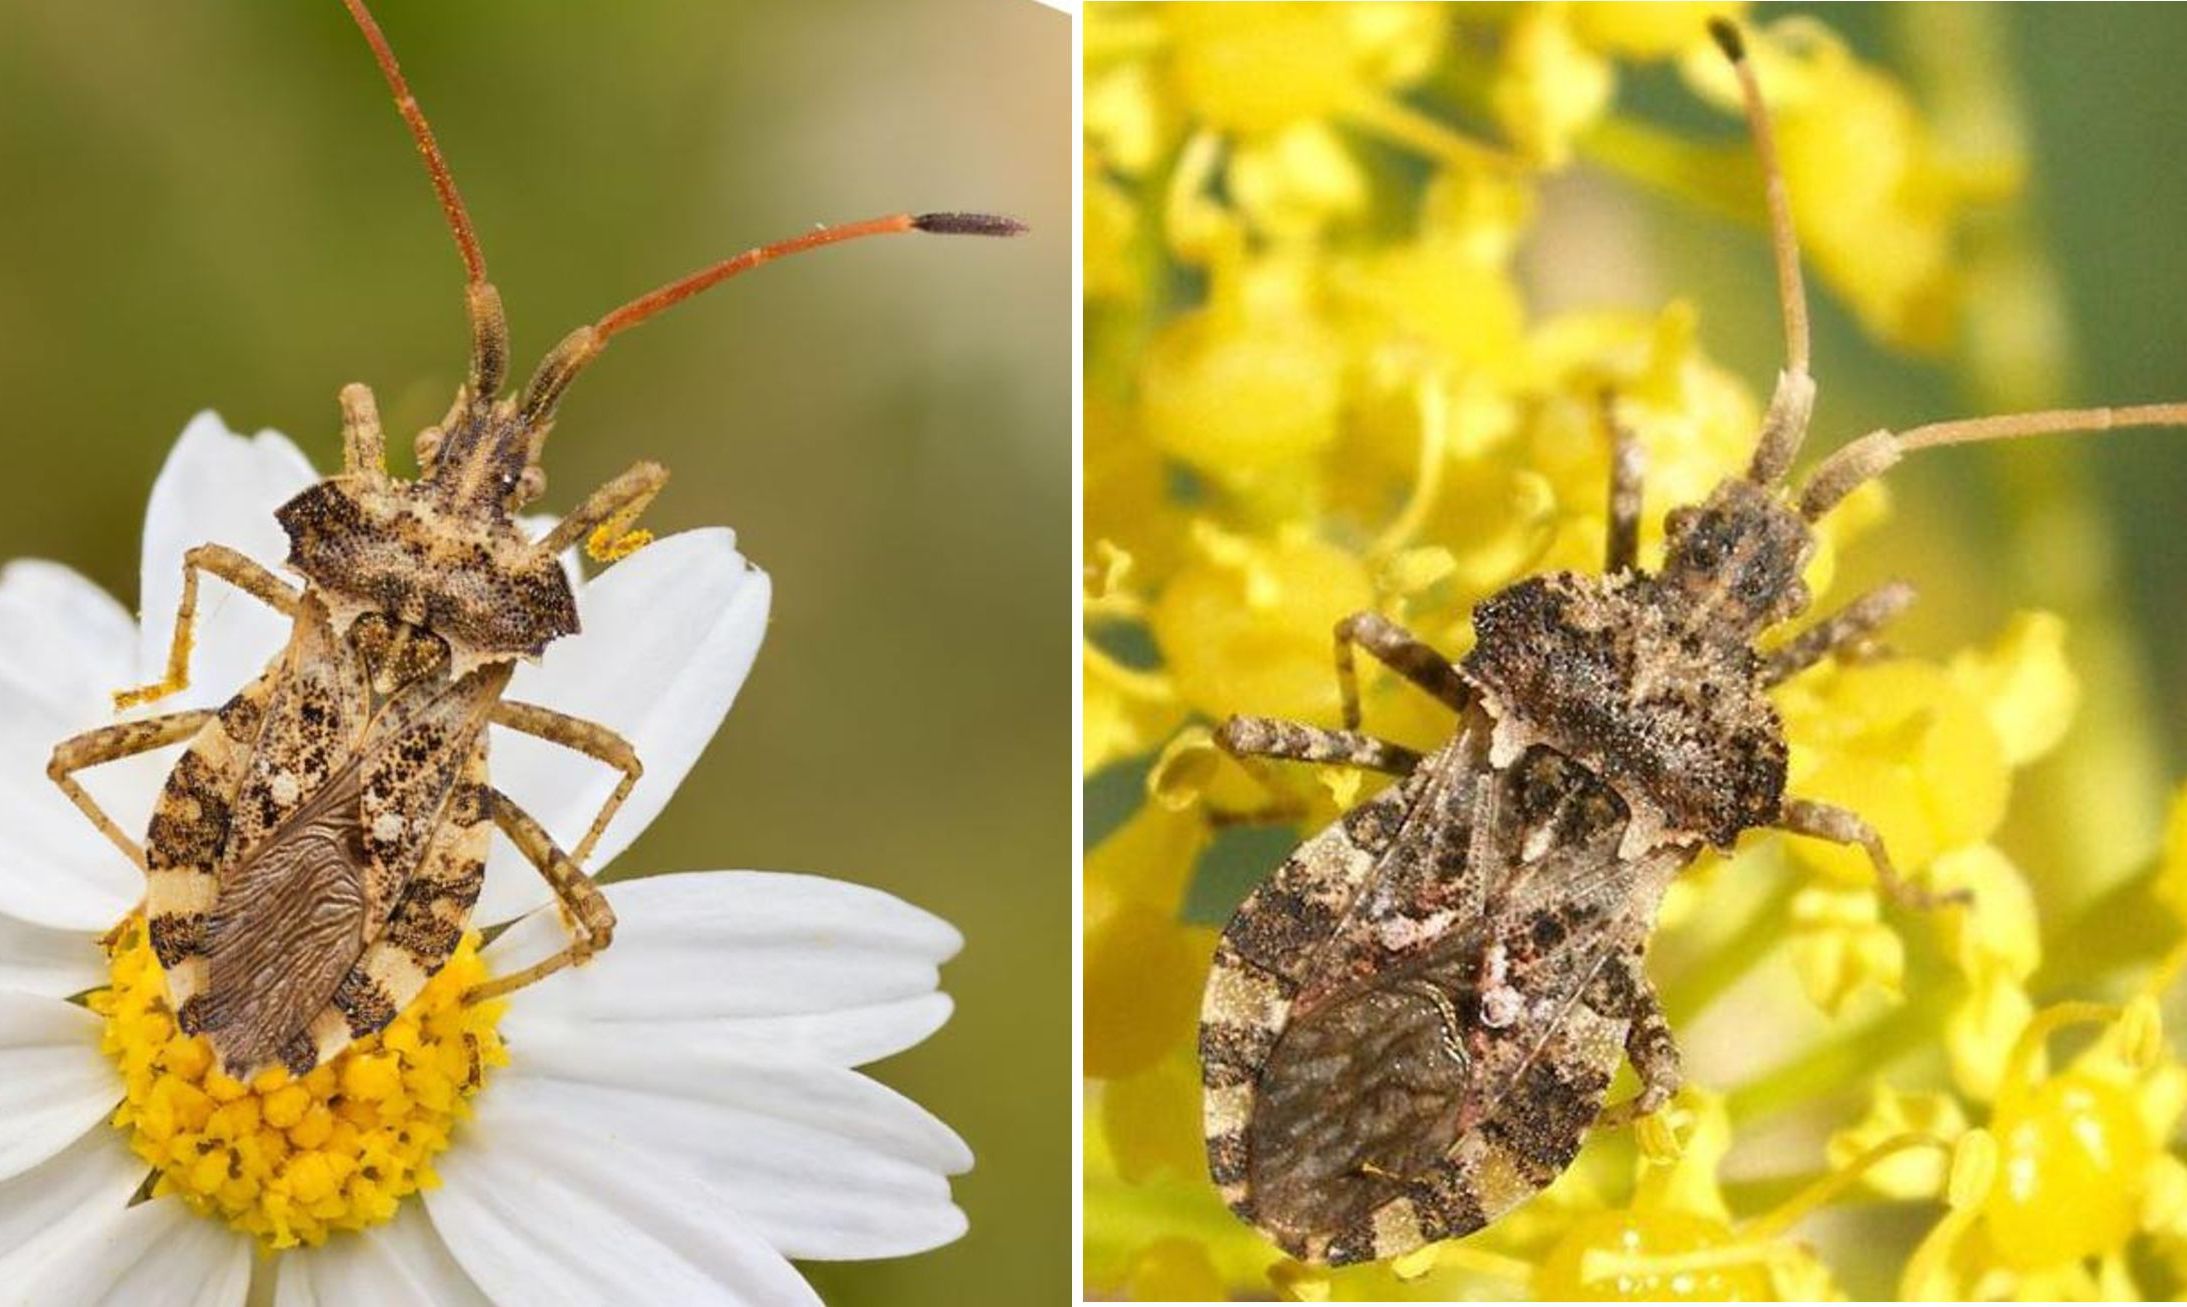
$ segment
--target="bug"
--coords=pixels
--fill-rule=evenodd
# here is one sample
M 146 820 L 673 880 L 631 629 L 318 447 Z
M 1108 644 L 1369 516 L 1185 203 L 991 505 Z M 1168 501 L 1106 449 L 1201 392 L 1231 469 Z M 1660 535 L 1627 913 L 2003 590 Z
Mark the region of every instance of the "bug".
M 506 320 L 465 207 L 428 124 L 364 0 L 343 0 L 375 57 L 425 165 L 464 264 L 471 339 L 468 374 L 445 418 L 416 436 L 417 479 L 394 476 L 372 393 L 360 384 L 341 390 L 343 469 L 278 508 L 299 586 L 217 542 L 190 549 L 163 681 L 115 695 L 119 710 L 186 688 L 200 577 L 211 574 L 277 610 L 292 622 L 285 648 L 223 706 L 109 724 L 59 743 L 47 772 L 91 821 L 147 874 L 144 917 L 180 1030 L 207 1036 L 223 1070 L 242 1080 L 273 1064 L 301 1074 L 393 1020 L 453 952 L 471 916 L 493 831 L 511 840 L 554 890 L 572 937 L 559 953 L 467 991 L 466 1002 L 499 996 L 588 958 L 611 943 L 615 914 L 581 868 L 644 770 L 631 745 L 606 727 L 503 695 L 516 665 L 579 628 L 574 597 L 558 558 L 579 542 L 601 563 L 624 557 L 651 538 L 635 522 L 667 480 L 661 465 L 641 461 L 591 494 L 541 538 L 527 538 L 514 514 L 544 491 L 540 457 L 564 391 L 615 335 L 720 282 L 778 258 L 861 237 L 910 232 L 1008 237 L 1023 229 L 1009 218 L 966 213 L 902 214 L 818 229 L 739 254 L 637 298 L 563 338 L 520 390 L 504 395 L 510 364 Z M 488 725 L 524 732 L 585 754 L 622 774 L 575 849 L 563 852 L 534 818 L 490 783 Z M 82 788 L 76 771 L 175 743 L 188 745 L 166 777 L 141 848 Z
M 1799 256 L 1768 114 L 1737 27 L 1717 19 L 1709 29 L 1736 72 L 1765 190 L 1787 354 L 1746 471 L 1666 517 L 1666 561 L 1655 574 L 1638 567 L 1641 473 L 1636 447 L 1612 418 L 1611 507 L 1604 575 L 1559 572 L 1518 580 L 1474 609 L 1475 647 L 1456 664 L 1385 616 L 1364 611 L 1337 624 L 1334 650 L 1344 729 L 1233 715 L 1215 740 L 1233 756 L 1315 762 L 1390 773 L 1399 779 L 1304 842 L 1242 904 L 1221 935 L 1204 995 L 1199 1034 L 1209 1175 L 1232 1210 L 1298 1259 L 1334 1265 L 1386 1258 L 1480 1229 L 1549 1184 L 1572 1162 L 1590 1128 L 1631 1122 L 1664 1106 L 1681 1085 L 1681 1055 L 1642 963 L 1658 904 L 1670 880 L 1706 847 L 1728 848 L 1747 830 L 1770 827 L 1861 848 L 1888 897 L 1916 909 L 1942 900 L 1901 879 L 1877 833 L 1854 812 L 1786 795 L 1786 738 L 1767 691 L 1803 669 L 1860 644 L 1913 600 L 1903 583 L 1871 591 L 1764 654 L 1755 639 L 1810 607 L 1800 576 L 1816 521 L 1909 452 L 1938 445 L 2124 426 L 2187 424 L 2187 404 L 2036 413 L 1871 432 L 1827 456 L 1795 490 L 1787 481 L 1815 400 Z M 1361 649 L 1459 714 L 1454 734 L 1425 756 L 1362 732 L 1354 651 Z M 1613 1074 L 1630 1060 L 1641 1087 L 1630 1099 L 1605 1107 Z

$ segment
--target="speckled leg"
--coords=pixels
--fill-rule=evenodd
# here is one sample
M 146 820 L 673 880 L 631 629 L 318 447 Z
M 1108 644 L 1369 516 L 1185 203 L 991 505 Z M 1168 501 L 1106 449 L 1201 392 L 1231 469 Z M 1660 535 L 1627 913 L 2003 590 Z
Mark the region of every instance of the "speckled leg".
M 372 390 L 360 383 L 352 383 L 341 388 L 338 398 L 341 407 L 345 473 L 384 482 L 386 472 L 385 439 Z
M 1605 395 L 1603 408 L 1611 439 L 1605 572 L 1611 574 L 1630 569 L 1637 564 L 1643 498 L 1644 460 L 1642 451 L 1632 431 L 1617 415 L 1613 396 Z
M 1793 638 L 1767 657 L 1764 669 L 1765 684 L 1776 685 L 1830 656 L 1857 650 L 1868 637 L 1907 608 L 1916 597 L 1912 586 L 1902 582 L 1892 582 L 1869 591 Z
M 1783 804 L 1783 815 L 1776 827 L 1790 833 L 1820 838 L 1843 845 L 1858 845 L 1865 851 L 1874 868 L 1880 891 L 1900 906 L 1925 911 L 1947 905 L 1971 903 L 1971 894 L 1964 890 L 1941 894 L 1906 882 L 1891 861 L 1879 834 L 1863 819 L 1851 811 L 1818 802 L 1790 799 Z
M 1652 983 L 1646 977 L 1639 954 L 1630 952 L 1609 965 L 1628 969 L 1629 975 L 1621 988 L 1626 996 L 1622 1005 L 1629 1023 L 1625 1041 L 1626 1054 L 1641 1082 L 1641 1089 L 1631 1098 L 1606 1108 L 1597 1119 L 1597 1126 L 1616 1129 L 1659 1111 L 1674 1098 L 1683 1082 L 1681 1055 Z
M 1260 757 L 1352 767 L 1401 775 L 1409 774 L 1420 761 L 1420 754 L 1402 746 L 1351 730 L 1336 731 L 1264 717 L 1234 716 L 1226 720 L 1213 736 L 1219 747 L 1239 758 Z
M 582 539 L 588 555 L 597 561 L 613 561 L 634 552 L 651 540 L 650 532 L 633 528 L 637 518 L 664 486 L 669 473 L 657 463 L 641 462 L 595 490 L 539 543 L 542 550 L 556 554 Z
M 1392 620 L 1370 611 L 1358 612 L 1339 621 L 1334 631 L 1334 662 L 1342 700 L 1345 728 L 1354 732 L 1361 726 L 1362 718 L 1353 649 L 1355 645 L 1455 711 L 1463 712 L 1470 703 L 1471 691 L 1450 661 L 1430 644 Z
M 162 716 L 101 727 L 64 740 L 55 747 L 47 768 L 47 774 L 96 827 L 140 869 L 146 866 L 144 850 L 137 842 L 129 838 L 75 779 L 74 772 L 189 740 L 216 716 L 212 709 L 195 709 Z
M 239 551 L 217 544 L 204 544 L 186 551 L 183 564 L 184 580 L 163 680 L 152 684 L 114 693 L 115 708 L 123 709 L 161 699 L 188 687 L 188 665 L 194 642 L 194 623 L 200 572 L 209 572 L 286 615 L 294 616 L 302 597 L 278 577 Z
M 491 721 L 586 755 L 622 772 L 622 778 L 569 858 L 583 867 L 603 833 L 643 773 L 643 766 L 631 745 L 615 732 L 596 723 L 523 702 L 502 699 L 496 706 Z
M 537 821 L 501 792 L 489 792 L 496 825 L 540 872 L 557 898 L 573 937 L 569 946 L 540 962 L 466 990 L 462 1001 L 474 1003 L 502 996 L 590 958 L 610 945 L 616 918 L 604 894 L 554 842 Z

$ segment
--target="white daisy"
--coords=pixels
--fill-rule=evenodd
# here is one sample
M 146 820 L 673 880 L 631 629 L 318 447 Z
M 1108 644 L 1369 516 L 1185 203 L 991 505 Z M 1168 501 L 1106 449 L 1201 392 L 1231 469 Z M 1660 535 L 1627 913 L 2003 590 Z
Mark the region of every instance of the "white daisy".
M 238 437 L 207 413 L 188 426 L 155 485 L 144 529 L 142 630 L 115 601 L 66 567 L 30 561 L 0 568 L 0 957 L 0 1301 L 79 1304 L 403 1303 L 816 1302 L 788 1258 L 849 1259 L 913 1254 L 963 1234 L 946 1178 L 970 1168 L 970 1152 L 937 1118 L 851 1068 L 919 1043 L 949 1016 L 936 969 L 962 942 L 950 925 L 878 891 L 817 877 L 761 872 L 690 872 L 607 886 L 619 922 L 612 949 L 497 1004 L 462 1007 L 459 986 L 552 953 L 565 933 L 538 875 L 498 841 L 473 925 L 515 924 L 476 955 L 467 947 L 389 1031 L 295 1084 L 276 1072 L 246 1088 L 198 1066 L 158 1013 L 158 976 L 141 944 L 127 942 L 111 962 L 95 941 L 139 901 L 142 880 L 45 777 L 53 743 L 111 717 L 109 692 L 160 676 L 186 548 L 210 539 L 275 564 L 286 552 L 272 509 L 316 476 L 283 436 Z M 592 860 L 604 866 L 658 814 L 720 722 L 757 652 L 770 586 L 719 528 L 666 537 L 577 590 L 585 630 L 518 672 L 510 694 L 607 724 L 635 744 L 647 770 Z M 568 847 L 615 783 L 615 773 L 532 738 L 496 731 L 494 778 Z M 253 676 L 286 636 L 283 619 L 214 582 L 204 590 L 191 687 L 157 710 L 218 703 Z M 173 749 L 83 773 L 85 785 L 126 827 L 142 830 Z M 253 1249 L 297 1241 L 271 1258 Z

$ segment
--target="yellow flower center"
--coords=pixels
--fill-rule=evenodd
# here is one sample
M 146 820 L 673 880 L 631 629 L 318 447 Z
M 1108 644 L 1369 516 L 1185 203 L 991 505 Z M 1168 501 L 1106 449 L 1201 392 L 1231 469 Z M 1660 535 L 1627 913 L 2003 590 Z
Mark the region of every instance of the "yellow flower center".
M 2138 1227 L 2140 1203 L 2156 1148 L 2129 1089 L 2084 1074 L 2068 1073 L 2043 1082 L 2016 1099 L 2000 1103 L 1992 1128 L 2000 1144 L 1999 1176 L 1983 1207 L 1990 1241 L 1999 1259 L 2016 1270 L 2030 1270 L 2062 1264 L 2122 1246 Z
M 1614 1301 L 1756 1301 L 1776 1298 L 1768 1268 L 1757 1258 L 1713 1258 L 1707 1255 L 1737 1243 L 1735 1234 L 1725 1224 L 1705 1217 L 1664 1210 L 1646 1211 L 1610 1210 L 1577 1219 L 1537 1267 L 1531 1291 L 1542 1300 Z
M 461 994 L 488 976 L 471 934 L 407 1010 L 379 1034 L 360 1041 L 299 1079 L 276 1067 L 245 1084 L 221 1072 L 205 1038 L 179 1034 L 170 1012 L 165 981 L 140 920 L 130 921 L 112 956 L 110 986 L 91 995 L 89 1006 L 106 1019 L 101 1048 L 118 1064 L 127 1092 L 111 1119 L 137 1155 L 154 1168 L 153 1195 L 175 1194 L 197 1211 L 255 1237 L 269 1250 L 322 1243 L 334 1230 L 357 1230 L 391 1219 L 403 1198 L 438 1181 L 430 1168 L 490 1068 L 508 1061 L 496 1029 L 503 1003 L 462 1004 Z

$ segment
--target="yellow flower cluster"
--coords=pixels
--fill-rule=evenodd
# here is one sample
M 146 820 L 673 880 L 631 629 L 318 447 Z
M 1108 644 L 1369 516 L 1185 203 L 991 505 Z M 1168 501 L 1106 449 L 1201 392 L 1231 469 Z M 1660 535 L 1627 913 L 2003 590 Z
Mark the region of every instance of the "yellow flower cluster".
M 2041 1047 L 2059 1018 L 2032 997 L 2043 958 L 2033 892 L 1997 842 L 2015 775 L 2058 743 L 2078 702 L 2065 624 L 2046 613 L 2019 615 L 1985 644 L 1935 659 L 1878 648 L 1798 676 L 1777 695 L 1792 748 L 1789 791 L 1864 814 L 1916 884 L 1973 891 L 1973 905 L 1916 917 L 1884 902 L 1863 854 L 1814 840 L 1762 838 L 1691 868 L 1666 903 L 1657 979 L 1680 1026 L 1734 990 L 1775 1003 L 1784 1033 L 1757 1041 L 1776 1057 L 1719 1095 L 1691 1088 L 1664 1119 L 1593 1141 L 1563 1180 L 1480 1236 L 1333 1275 L 1290 1263 L 1224 1209 L 1204 1176 L 1195 1039 L 1198 998 L 1223 916 L 1284 845 L 1246 833 L 1272 824 L 1293 839 L 1362 799 L 1376 782 L 1340 769 L 1241 765 L 1213 746 L 1208 727 L 1231 712 L 1339 724 L 1330 630 L 1347 613 L 1379 610 L 1461 657 L 1475 603 L 1529 573 L 1603 565 L 1611 421 L 1633 431 L 1647 463 L 1642 565 L 1660 559 L 1663 514 L 1743 469 L 1761 423 L 1756 393 L 1701 349 L 1697 307 L 1676 298 L 1651 312 L 1532 309 L 1516 256 L 1535 232 L 1542 176 L 1582 158 L 1716 212 L 1759 214 L 1760 183 L 1750 158 L 1624 117 L 1616 84 L 1634 64 L 1672 62 L 1703 99 L 1735 103 L 1702 21 L 1737 5 L 1371 4 L 1089 5 L 1086 32 L 1085 772 L 1094 779 L 1085 877 L 1086 1267 L 1089 1293 L 1140 1298 L 1683 1297 L 1830 1297 L 1839 1273 L 1921 1292 L 2059 1290 L 2072 1267 L 2115 1266 L 2175 1225 L 2187 1186 L 2165 1141 L 2180 1110 L 2151 1000 L 2105 1010 L 2100 1041 L 2053 1077 Z M 1752 42 L 1774 105 L 1802 235 L 1826 284 L 1877 334 L 1902 347 L 1938 346 L 1954 326 L 1953 245 L 1970 204 L 2010 192 L 2014 168 L 1948 160 L 1898 85 L 1804 18 L 1765 25 Z M 1829 1267 L 1794 1231 L 1803 1217 L 1864 1187 L 1942 1208 L 1912 1265 Z M 1792 1110 L 1825 1112 L 1806 1137 L 1838 1127 L 1825 1168 L 1743 1203 L 1716 1180 L 1734 1137 Z M 1408 685 L 1362 667 L 1367 728 L 1423 750 L 1448 736 L 1450 714 Z M 1888 514 L 1885 491 L 1869 485 L 1826 520 L 1805 581 L 1823 608 L 1846 546 Z M 1844 1093 L 1903 1061 L 1909 1085 L 1949 1081 L 1957 1093 L 1880 1090 L 1865 1119 Z M 2187 816 L 2178 817 L 2170 897 L 2187 912 Z
M 496 1029 L 503 1003 L 462 1004 L 461 994 L 488 977 L 471 934 L 403 1014 L 378 1034 L 358 1042 L 298 1080 L 281 1068 L 266 1069 L 246 1085 L 218 1070 L 205 1037 L 180 1035 L 167 1006 L 165 980 L 140 919 L 129 921 L 113 956 L 110 986 L 89 996 L 89 1006 L 106 1020 L 101 1046 L 119 1067 L 126 1093 L 112 1120 L 155 1173 L 153 1194 L 176 1193 L 193 1208 L 257 1239 L 268 1251 L 322 1243 L 335 1230 L 356 1230 L 391 1219 L 404 1198 L 435 1183 L 431 1166 L 490 1068 L 508 1061 Z

